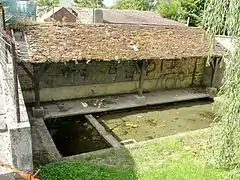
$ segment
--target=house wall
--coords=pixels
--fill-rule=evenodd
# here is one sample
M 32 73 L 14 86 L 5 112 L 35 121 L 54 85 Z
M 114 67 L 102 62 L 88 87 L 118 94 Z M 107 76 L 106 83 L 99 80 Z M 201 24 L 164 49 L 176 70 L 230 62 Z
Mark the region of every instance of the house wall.
M 48 70 L 43 75 L 41 79 L 40 86 L 41 101 L 46 101 L 70 99 L 116 94 L 129 93 L 134 93 L 138 91 L 139 79 L 139 71 L 137 67 L 136 61 L 125 61 L 119 62 L 114 61 L 110 62 L 88 62 L 90 63 L 83 62 L 76 64 L 72 62 L 65 65 L 64 63 L 52 63 Z M 202 58 L 193 58 L 191 59 L 167 60 L 156 60 L 151 63 L 148 68 L 148 72 L 144 82 L 144 91 L 152 91 L 160 89 L 185 88 L 192 85 L 197 86 L 201 85 L 206 60 Z M 33 85 L 31 79 L 26 74 L 20 66 L 19 69 L 19 75 L 26 102 L 31 102 L 34 100 Z M 32 72 L 32 64 L 27 64 L 28 69 Z
M 223 61 L 223 63 L 218 65 L 217 68 L 216 76 L 212 86 L 215 88 L 220 88 L 223 84 L 223 79 L 225 67 L 225 63 Z M 203 84 L 207 87 L 210 87 L 211 85 L 211 79 L 213 71 L 212 67 L 210 66 L 208 66 L 205 68 L 203 80 Z
M 90 24 L 99 23 L 103 23 L 103 11 L 99 9 L 87 8 L 77 8 L 76 10 L 75 8 L 77 15 L 78 13 L 77 19 L 77 23 L 84 24 Z

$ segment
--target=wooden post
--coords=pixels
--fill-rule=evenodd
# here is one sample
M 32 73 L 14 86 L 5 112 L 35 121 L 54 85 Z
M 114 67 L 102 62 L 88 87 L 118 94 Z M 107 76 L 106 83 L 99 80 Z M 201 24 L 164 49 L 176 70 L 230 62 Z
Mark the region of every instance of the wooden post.
M 143 95 L 143 91 L 144 81 L 146 73 L 146 65 L 145 61 L 141 61 L 139 64 L 140 68 L 140 78 L 139 83 L 138 96 L 142 97 Z
M 39 87 L 40 80 L 39 73 L 39 69 L 38 65 L 34 65 L 33 67 L 34 75 L 34 79 L 33 84 L 34 82 L 34 87 L 35 103 L 35 108 L 38 109 L 40 108 L 40 85 Z
M 50 66 L 50 64 L 34 64 L 33 67 L 34 74 L 33 77 L 34 90 L 35 98 L 35 108 L 38 109 L 41 107 L 40 102 L 40 80 L 43 74 Z M 31 72 L 30 74 L 27 70 L 26 72 L 30 75 L 31 78 Z
M 217 69 L 218 71 L 218 66 L 221 60 L 221 58 L 214 57 L 213 61 L 211 63 L 212 69 L 212 73 L 211 82 L 210 86 L 213 87 L 216 79 Z

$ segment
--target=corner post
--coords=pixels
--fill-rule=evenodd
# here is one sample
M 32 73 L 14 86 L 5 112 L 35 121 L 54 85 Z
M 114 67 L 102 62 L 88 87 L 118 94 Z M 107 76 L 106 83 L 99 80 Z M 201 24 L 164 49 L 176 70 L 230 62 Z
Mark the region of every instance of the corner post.
M 212 74 L 210 87 L 213 87 L 215 82 L 218 68 L 219 63 L 221 62 L 221 58 L 215 57 L 214 58 L 212 62 L 211 61 L 212 70 Z
M 40 107 L 40 87 L 39 85 L 40 81 L 39 72 L 39 68 L 38 66 L 40 65 L 35 65 L 33 66 L 34 76 L 33 81 L 34 85 L 34 89 L 35 101 L 35 109 L 39 109 Z
M 144 61 L 140 61 L 138 65 L 139 65 L 140 73 L 139 87 L 138 92 L 138 96 L 141 97 L 143 96 L 144 82 L 144 81 L 146 74 L 146 62 Z

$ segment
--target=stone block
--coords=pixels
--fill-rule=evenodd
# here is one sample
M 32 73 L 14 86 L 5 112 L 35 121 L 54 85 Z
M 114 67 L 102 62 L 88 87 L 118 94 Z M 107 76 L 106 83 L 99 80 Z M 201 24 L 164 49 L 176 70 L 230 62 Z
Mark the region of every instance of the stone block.
M 136 100 L 136 103 L 139 104 L 145 104 L 146 102 L 146 97 L 145 96 L 141 96 L 137 95 L 135 96 Z
M 30 125 L 29 127 L 25 126 L 27 127 L 16 127 L 9 130 L 9 134 L 11 142 L 11 146 L 12 160 L 14 167 L 18 168 L 20 170 L 24 171 L 28 171 L 33 169 L 32 158 L 32 149 L 31 132 Z
M 33 107 L 32 109 L 33 115 L 33 117 L 38 118 L 43 118 L 44 116 L 44 108 L 43 107 L 37 108 Z

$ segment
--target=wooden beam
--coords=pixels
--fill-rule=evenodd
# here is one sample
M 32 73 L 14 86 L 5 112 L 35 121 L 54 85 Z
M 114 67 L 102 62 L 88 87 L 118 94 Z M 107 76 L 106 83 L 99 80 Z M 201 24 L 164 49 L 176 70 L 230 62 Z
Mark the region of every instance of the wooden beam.
M 142 97 L 143 95 L 143 91 L 144 81 L 146 74 L 146 67 L 147 69 L 146 62 L 145 61 L 141 61 L 139 62 L 140 70 L 140 76 L 139 83 L 138 96 Z
M 27 68 L 24 64 L 25 63 L 20 62 L 19 65 L 20 66 L 22 67 L 25 72 L 26 72 L 27 76 L 31 78 L 31 80 L 34 80 L 34 76 Z

